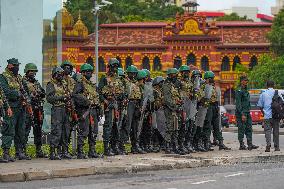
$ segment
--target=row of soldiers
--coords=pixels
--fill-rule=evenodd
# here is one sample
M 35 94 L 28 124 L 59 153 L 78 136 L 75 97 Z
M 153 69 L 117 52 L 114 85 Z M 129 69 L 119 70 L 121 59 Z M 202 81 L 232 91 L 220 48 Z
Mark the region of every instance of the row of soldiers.
M 66 61 L 52 70 L 52 78 L 44 90 L 35 78 L 38 69 L 34 63 L 25 64 L 25 76 L 21 77 L 18 72 L 20 63 L 16 58 L 8 59 L 7 69 L 0 76 L 0 98 L 2 134 L 3 162 L 12 162 L 16 160 L 10 155 L 9 150 L 13 140 L 15 145 L 17 160 L 27 160 L 31 159 L 26 152 L 27 141 L 32 126 L 33 127 L 34 141 L 36 148 L 36 157 L 40 158 L 47 157 L 41 149 L 42 125 L 44 117 L 43 106 L 44 99 L 52 105 L 51 114 L 50 151 L 49 157 L 51 160 L 70 159 L 73 158 L 68 149 L 72 132 L 77 132 L 77 159 L 99 158 L 96 149 L 96 143 L 99 122 L 104 114 L 103 136 L 104 156 L 123 155 L 128 154 L 124 146 L 131 140 L 131 153 L 138 154 L 163 151 L 168 154 L 186 154 L 197 151 L 212 151 L 210 137 L 212 132 L 220 150 L 230 150 L 223 142 L 220 119 L 218 91 L 214 79 L 214 73 L 210 71 L 205 72 L 203 80 L 200 70 L 190 70 L 189 66 L 183 65 L 178 69 L 174 68 L 167 69 L 167 79 L 160 76 L 152 79 L 149 71 L 145 69 L 139 71 L 133 64 L 127 68 L 125 73 L 120 67 L 119 61 L 112 57 L 108 63 L 108 71 L 100 80 L 97 85 L 91 80 L 94 69 L 90 64 L 85 63 L 80 68 L 80 72 L 72 76 L 73 66 L 71 62 Z M 84 154 L 83 147 L 88 140 L 88 154 Z

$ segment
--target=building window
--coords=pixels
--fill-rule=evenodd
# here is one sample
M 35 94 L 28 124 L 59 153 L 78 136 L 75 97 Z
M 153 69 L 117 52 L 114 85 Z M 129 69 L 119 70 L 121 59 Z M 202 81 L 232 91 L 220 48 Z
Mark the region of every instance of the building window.
M 241 60 L 239 56 L 235 56 L 233 60 L 233 70 L 234 72 L 238 64 L 241 64 Z
M 94 69 L 94 62 L 92 57 L 88 57 L 86 61 L 86 63 L 90 64 Z
M 145 56 L 142 61 L 142 68 L 145 69 L 150 70 L 150 61 L 148 57 L 146 56 Z
M 153 61 L 154 65 L 154 66 L 153 70 L 156 71 L 161 71 L 162 69 L 161 61 L 159 57 L 157 56 L 156 56 Z
M 201 69 L 204 71 L 209 71 L 209 60 L 207 56 L 203 56 L 201 59 Z
M 122 67 L 122 62 L 120 57 L 118 55 L 116 58 L 119 62 L 119 67 Z
M 176 56 L 174 59 L 174 68 L 180 69 L 179 68 L 182 64 L 182 60 L 180 56 Z
M 196 66 L 196 56 L 192 53 L 190 53 L 187 57 L 187 65 L 192 65 Z
M 230 60 L 228 56 L 224 56 L 226 57 L 223 57 L 221 67 L 221 71 L 230 71 Z
M 258 60 L 256 56 L 252 56 L 250 60 L 249 68 L 252 69 L 253 69 L 254 66 L 258 65 Z
M 235 90 L 233 89 L 229 89 L 225 91 L 224 94 L 223 98 L 224 100 L 224 105 L 231 104 L 235 104 Z
M 128 56 L 125 60 L 126 66 L 125 64 L 125 69 L 126 69 L 133 64 L 133 62 L 132 58 Z
M 104 60 L 104 58 L 103 57 L 99 57 L 98 62 L 98 66 L 99 72 L 106 72 L 106 66 Z

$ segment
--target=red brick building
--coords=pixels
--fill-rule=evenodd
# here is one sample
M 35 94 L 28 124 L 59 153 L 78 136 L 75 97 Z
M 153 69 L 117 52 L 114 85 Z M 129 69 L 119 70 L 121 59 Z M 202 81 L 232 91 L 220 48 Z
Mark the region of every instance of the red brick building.
M 183 15 L 176 14 L 176 20 L 174 23 L 158 22 L 145 22 L 106 24 L 100 25 L 99 36 L 99 72 L 105 72 L 108 59 L 115 56 L 121 63 L 124 68 L 132 64 L 140 68 L 146 68 L 152 71 L 165 71 L 170 67 L 178 67 L 183 64 L 193 65 L 204 71 L 211 70 L 216 74 L 216 78 L 220 85 L 222 90 L 223 100 L 227 103 L 232 103 L 234 97 L 232 92 L 235 82 L 239 75 L 235 70 L 237 64 L 241 64 L 250 68 L 258 64 L 259 55 L 269 52 L 269 43 L 265 36 L 271 29 L 271 23 L 257 22 L 207 22 L 206 17 L 195 14 L 186 13 Z M 94 63 L 95 38 L 94 34 L 89 34 L 80 18 L 74 26 L 73 23 L 73 18 L 64 8 L 61 12 L 63 22 L 62 25 L 62 59 L 72 61 L 78 69 L 84 62 Z M 54 32 L 47 27 L 44 48 L 44 77 L 47 78 L 50 72 L 50 67 L 56 64 L 58 55 L 56 56 L 58 49 L 58 45 L 54 36 Z

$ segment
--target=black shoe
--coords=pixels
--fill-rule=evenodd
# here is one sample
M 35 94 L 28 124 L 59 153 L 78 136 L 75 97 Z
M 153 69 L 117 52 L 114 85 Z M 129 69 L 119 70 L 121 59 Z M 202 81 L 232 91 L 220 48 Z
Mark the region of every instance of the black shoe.
M 240 142 L 240 145 L 239 150 L 247 150 L 247 148 L 244 143 L 245 142 Z
M 108 143 L 104 143 L 104 155 L 107 156 L 114 156 L 114 155 L 111 150 Z
M 118 149 L 119 147 L 119 155 L 128 155 L 128 154 L 123 143 L 120 143 Z
M 208 141 L 204 141 L 204 148 L 206 151 L 206 152 L 210 151 L 214 151 L 214 149 L 212 149 L 210 143 Z
M 252 144 L 249 144 L 248 146 L 248 150 L 258 149 L 260 147 Z
M 15 162 L 15 159 L 14 158 L 10 156 L 9 149 L 4 149 L 3 158 L 4 161 L 13 162 Z
M 171 147 L 170 143 L 166 143 L 165 148 L 165 154 L 174 154 L 174 153 Z
M 224 145 L 223 141 L 220 141 L 219 144 L 219 150 L 231 150 L 231 148 L 228 148 L 228 147 Z
M 152 149 L 153 153 L 159 153 L 160 151 L 160 147 L 158 145 L 154 145 L 153 147 L 153 151 Z
M 197 151 L 202 152 L 207 152 L 205 148 L 204 149 L 202 142 L 203 144 L 202 140 L 199 140 L 196 147 Z
M 86 155 L 85 156 L 84 152 L 78 152 L 77 155 L 77 159 L 88 159 Z
M 45 154 L 43 152 L 41 148 L 41 146 L 36 146 L 36 158 L 47 158 L 49 157 Z
M 19 160 L 31 160 L 31 157 L 30 157 L 24 153 L 23 154 L 23 150 L 22 149 L 18 149 L 20 150 L 16 153 L 16 158 Z
M 49 159 L 52 160 L 61 160 L 61 158 L 55 151 L 55 147 L 50 147 L 50 152 Z
M 270 152 L 270 150 L 271 146 L 269 144 L 267 147 L 266 145 L 266 149 L 265 152 Z
M 279 147 L 275 147 L 275 151 L 280 151 L 280 148 Z
M 88 154 L 89 159 L 90 158 L 99 158 L 99 155 L 97 154 L 95 146 L 90 146 Z

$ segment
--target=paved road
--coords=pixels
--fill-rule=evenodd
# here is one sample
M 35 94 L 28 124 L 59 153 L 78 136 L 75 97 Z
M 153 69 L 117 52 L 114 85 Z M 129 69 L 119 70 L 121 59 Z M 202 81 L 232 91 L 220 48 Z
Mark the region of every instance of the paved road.
M 277 163 L 273 164 L 248 164 L 203 168 L 189 169 L 165 171 L 149 172 L 135 174 L 115 175 L 99 175 L 73 178 L 69 178 L 41 181 L 35 181 L 24 183 L 0 183 L 0 189 L 15 189 L 19 188 L 24 189 L 94 189 L 98 188 L 101 189 L 190 189 L 208 189 L 206 188 L 215 189 L 259 189 L 283 189 L 284 179 L 284 163 Z

